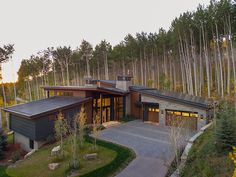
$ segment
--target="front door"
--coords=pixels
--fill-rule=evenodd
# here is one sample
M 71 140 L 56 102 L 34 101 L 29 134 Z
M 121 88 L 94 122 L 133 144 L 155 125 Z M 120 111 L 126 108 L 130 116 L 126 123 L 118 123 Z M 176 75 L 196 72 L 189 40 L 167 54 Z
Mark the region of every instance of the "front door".
M 148 111 L 148 121 L 156 123 L 159 123 L 159 109 L 155 108 L 149 108 Z
M 155 123 L 159 123 L 159 108 L 157 107 L 146 107 L 148 106 L 144 107 L 144 110 L 143 115 L 144 121 L 152 122 Z

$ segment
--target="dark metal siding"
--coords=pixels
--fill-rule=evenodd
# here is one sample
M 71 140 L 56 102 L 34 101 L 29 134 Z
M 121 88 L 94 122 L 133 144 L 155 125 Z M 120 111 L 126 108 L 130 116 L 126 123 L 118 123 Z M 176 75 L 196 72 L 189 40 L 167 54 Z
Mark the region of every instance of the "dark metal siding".
M 72 128 L 74 124 L 73 125 L 74 122 L 73 121 L 75 117 L 76 113 L 78 113 L 80 110 L 80 108 L 76 107 L 77 108 L 70 109 L 65 111 L 64 114 L 64 118 L 67 119 L 68 123 Z
M 43 117 L 45 118 L 40 118 L 36 120 L 36 136 L 35 140 L 45 140 L 49 135 L 53 135 L 54 129 L 54 120 L 47 118 L 49 117 Z
M 10 129 L 23 135 L 33 140 L 39 141 L 42 140 L 46 140 L 49 135 L 53 135 L 54 133 L 54 122 L 56 117 L 58 113 L 56 111 L 55 113 L 34 119 L 30 119 L 22 118 L 18 116 L 10 114 Z M 79 107 L 75 107 L 75 108 L 63 111 L 64 117 L 68 122 L 71 126 L 72 125 L 74 124 L 72 122 L 76 113 L 79 112 L 80 108 Z M 54 119 L 52 118 L 53 116 L 54 118 Z
M 33 140 L 35 139 L 35 122 L 29 119 L 21 118 L 21 117 L 10 114 L 10 129 L 27 137 L 28 137 Z

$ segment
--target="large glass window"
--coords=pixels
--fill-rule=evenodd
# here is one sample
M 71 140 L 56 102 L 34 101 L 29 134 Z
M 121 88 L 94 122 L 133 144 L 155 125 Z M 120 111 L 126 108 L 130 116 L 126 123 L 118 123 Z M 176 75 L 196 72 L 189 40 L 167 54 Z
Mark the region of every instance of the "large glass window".
M 123 97 L 115 97 L 114 101 L 115 101 L 114 107 L 115 113 L 115 118 L 118 120 L 122 119 L 124 114 L 124 106 Z

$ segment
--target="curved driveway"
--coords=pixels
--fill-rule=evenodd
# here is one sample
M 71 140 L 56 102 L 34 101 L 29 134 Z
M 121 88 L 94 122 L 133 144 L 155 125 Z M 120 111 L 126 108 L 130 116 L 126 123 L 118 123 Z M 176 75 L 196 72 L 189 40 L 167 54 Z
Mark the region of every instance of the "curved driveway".
M 132 148 L 135 152 L 137 157 L 120 173 L 115 177 L 164 177 L 168 169 L 167 165 L 173 160 L 174 156 L 173 149 L 172 151 L 170 140 L 169 131 L 168 127 L 164 127 L 150 124 L 143 123 L 142 121 L 136 120 L 105 129 L 100 133 L 99 138 L 119 144 Z

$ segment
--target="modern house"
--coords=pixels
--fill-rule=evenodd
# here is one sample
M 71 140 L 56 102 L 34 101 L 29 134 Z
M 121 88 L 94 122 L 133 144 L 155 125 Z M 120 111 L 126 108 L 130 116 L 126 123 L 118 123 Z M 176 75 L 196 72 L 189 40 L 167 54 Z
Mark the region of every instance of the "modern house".
M 47 94 L 48 98 L 10 107 L 4 109 L 9 115 L 9 128 L 14 131 L 14 141 L 21 143 L 23 148 L 26 150 L 36 149 L 43 145 L 48 136 L 53 134 L 54 121 L 58 113 L 62 112 L 69 123 L 74 117 L 75 113 L 79 112 L 81 105 L 85 105 L 85 109 L 87 114 L 87 123 L 90 124 L 93 122 L 93 115 L 95 111 L 101 117 L 101 124 L 110 121 L 118 121 L 128 116 L 131 116 L 137 119 L 140 119 L 146 122 L 151 122 L 161 126 L 172 126 L 179 122 L 184 122 L 184 126 L 192 130 L 196 131 L 206 124 L 210 117 L 209 102 L 202 98 L 179 93 L 160 91 L 155 89 L 142 86 L 136 86 L 131 84 L 131 77 L 127 76 L 118 76 L 117 81 L 107 80 L 97 80 L 87 79 L 85 86 L 48 86 L 43 88 Z

